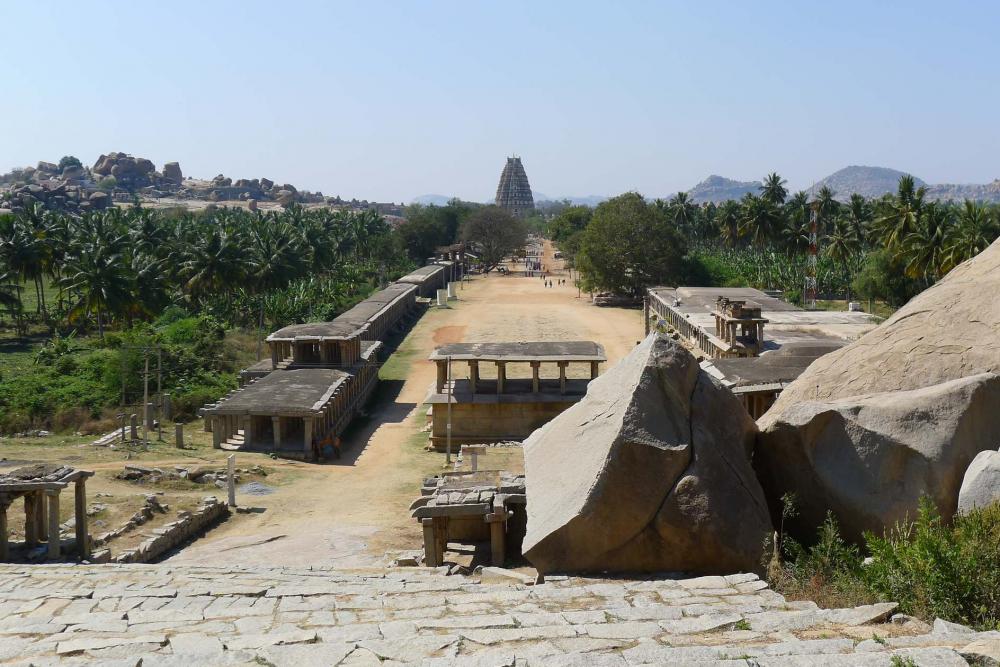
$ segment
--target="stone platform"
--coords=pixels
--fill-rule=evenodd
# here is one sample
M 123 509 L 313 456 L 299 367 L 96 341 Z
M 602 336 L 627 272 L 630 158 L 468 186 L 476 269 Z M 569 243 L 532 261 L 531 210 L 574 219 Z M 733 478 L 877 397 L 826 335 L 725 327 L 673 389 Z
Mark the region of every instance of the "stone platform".
M 165 565 L 0 566 L 0 665 L 81 664 L 135 666 L 250 665 L 584 665 L 799 666 L 966 665 L 1000 643 L 1000 633 L 972 633 L 960 626 L 938 623 L 933 632 L 919 622 L 887 623 L 895 607 L 890 603 L 852 609 L 822 610 L 808 602 L 787 602 L 753 575 L 634 581 L 550 577 L 547 583 L 531 586 L 489 570 L 483 579 L 443 575 L 440 571 L 414 568 L 359 570 L 178 567 Z

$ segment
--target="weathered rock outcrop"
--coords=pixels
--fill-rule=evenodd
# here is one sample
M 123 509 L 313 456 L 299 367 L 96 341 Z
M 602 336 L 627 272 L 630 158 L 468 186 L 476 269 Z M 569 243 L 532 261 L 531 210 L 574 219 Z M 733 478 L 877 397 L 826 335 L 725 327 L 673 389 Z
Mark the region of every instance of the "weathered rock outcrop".
M 172 183 L 179 184 L 183 183 L 183 176 L 182 171 L 178 162 L 169 162 L 164 164 L 163 169 L 163 178 Z
M 856 540 L 865 529 L 878 533 L 906 515 L 915 516 L 921 493 L 933 498 L 946 519 L 954 513 L 964 470 L 980 450 L 993 448 L 1000 423 L 998 375 L 1000 369 L 1000 240 L 978 256 L 954 269 L 944 279 L 912 300 L 884 323 L 855 342 L 818 359 L 783 392 L 769 411 L 759 420 L 760 431 L 754 462 L 774 514 L 783 492 L 796 491 L 802 514 L 792 529 L 808 535 L 830 508 L 836 513 L 845 533 Z
M 992 443 L 1000 429 L 1000 375 L 987 373 L 910 391 L 877 393 L 831 401 L 810 401 L 785 409 L 779 417 L 770 420 L 754 456 L 754 466 L 770 501 L 775 504 L 786 491 L 796 493 L 800 515 L 789 527 L 793 533 L 811 536 L 829 508 L 836 514 L 844 535 L 858 541 L 866 529 L 878 534 L 907 517 L 915 518 L 921 495 L 930 496 L 947 520 L 955 513 L 964 474 L 976 455 Z
M 684 571 L 704 573 L 722 573 L 759 568 L 764 538 L 772 531 L 763 494 L 749 463 L 756 427 L 733 395 L 700 369 L 692 354 L 667 337 L 653 333 L 609 372 L 591 382 L 585 398 L 529 437 L 524 445 L 526 473 L 528 522 L 523 552 L 539 571 L 618 572 Z
M 966 513 L 976 508 L 983 508 L 1000 501 L 1000 451 L 993 451 L 987 450 L 979 453 L 972 462 L 967 469 L 960 489 L 958 501 L 958 512 Z
M 917 296 L 878 327 L 851 344 L 818 359 L 791 385 L 783 391 L 768 414 L 779 414 L 786 408 L 805 400 L 826 400 L 879 392 L 916 389 L 984 372 L 1000 372 L 1000 239 L 977 256 L 955 268 L 942 280 Z

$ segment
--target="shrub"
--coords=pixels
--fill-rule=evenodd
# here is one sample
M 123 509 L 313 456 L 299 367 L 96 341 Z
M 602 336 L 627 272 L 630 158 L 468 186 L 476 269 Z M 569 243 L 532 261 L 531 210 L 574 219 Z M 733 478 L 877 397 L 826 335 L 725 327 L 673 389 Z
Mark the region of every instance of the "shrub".
M 107 176 L 98 182 L 98 189 L 109 191 L 114 189 L 118 184 L 117 179 L 113 176 Z
M 899 602 L 903 612 L 928 619 L 936 617 L 988 629 L 1000 629 L 1000 503 L 971 512 L 965 516 L 957 516 L 951 526 L 944 524 L 932 501 L 923 497 L 916 521 L 900 523 L 883 537 L 865 535 L 872 557 L 871 563 L 863 569 L 863 577 L 869 588 L 879 596 Z

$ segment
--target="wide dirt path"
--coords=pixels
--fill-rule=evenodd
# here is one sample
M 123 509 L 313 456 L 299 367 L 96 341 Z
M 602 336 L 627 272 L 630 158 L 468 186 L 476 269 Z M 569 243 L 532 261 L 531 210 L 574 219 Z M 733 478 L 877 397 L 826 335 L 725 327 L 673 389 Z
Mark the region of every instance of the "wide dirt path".
M 547 243 L 544 264 L 553 271 L 553 282 L 565 277 L 567 284 L 546 288 L 541 279 L 497 275 L 474 278 L 456 290 L 460 299 L 448 310 L 431 309 L 424 314 L 382 368 L 383 382 L 369 419 L 348 438 L 345 458 L 330 465 L 291 463 L 282 466 L 295 480 L 267 496 L 240 496 L 237 501 L 256 510 L 229 521 L 172 558 L 170 562 L 198 564 L 297 565 L 359 566 L 382 560 L 386 553 L 421 548 L 420 527 L 409 517 L 408 506 L 419 493 L 420 479 L 443 469 L 444 455 L 424 451 L 426 416 L 422 402 L 435 378 L 434 367 L 426 358 L 437 345 L 461 341 L 595 340 L 605 346 L 610 365 L 627 353 L 642 336 L 641 311 L 592 307 L 585 293 L 581 299 Z M 522 464 L 519 449 L 496 450 L 490 463 L 517 470 Z M 251 465 L 245 458 L 237 465 Z

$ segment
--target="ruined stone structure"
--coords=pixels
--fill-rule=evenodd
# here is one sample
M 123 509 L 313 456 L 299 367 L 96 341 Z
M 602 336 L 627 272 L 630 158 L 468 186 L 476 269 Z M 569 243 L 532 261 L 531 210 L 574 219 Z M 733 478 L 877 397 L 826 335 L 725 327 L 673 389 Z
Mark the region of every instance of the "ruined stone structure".
M 444 450 L 447 438 L 448 403 L 451 399 L 452 446 L 470 443 L 484 443 L 523 439 L 580 400 L 586 392 L 587 384 L 598 375 L 599 364 L 607 360 L 602 345 L 589 341 L 559 342 L 461 343 L 441 346 L 428 358 L 437 364 L 437 379 L 434 389 L 425 401 L 431 406 L 432 425 L 431 442 L 436 449 Z M 529 364 L 532 372 L 532 379 L 512 379 L 507 377 L 508 364 Z M 448 359 L 453 362 L 468 363 L 468 379 L 457 379 L 453 363 L 451 387 L 448 381 Z M 567 368 L 572 363 L 587 364 L 587 379 L 567 377 Z M 542 379 L 541 364 L 553 364 L 559 368 L 559 379 Z M 496 369 L 496 379 L 482 379 L 480 364 L 493 364 Z
M 524 218 L 534 210 L 534 203 L 532 193 L 524 168 L 519 157 L 509 157 L 500 178 L 495 199 L 495 204 L 518 218 Z
M 208 428 L 213 434 L 213 444 L 219 448 L 274 452 L 283 456 L 311 460 L 320 454 L 319 443 L 339 436 L 368 401 L 378 383 L 378 356 L 384 340 L 409 320 L 417 305 L 417 297 L 433 291 L 448 275 L 448 266 L 430 265 L 379 291 L 331 321 L 291 325 L 274 332 L 267 339 L 271 356 L 242 371 L 240 375 L 241 388 L 202 410 Z
M 23 545 L 26 549 L 35 548 L 43 538 L 47 540 L 47 555 L 50 560 L 58 560 L 61 555 L 60 512 L 60 493 L 72 483 L 74 487 L 75 546 L 80 559 L 87 559 L 90 554 L 90 541 L 87 528 L 86 496 L 85 481 L 95 473 L 55 464 L 38 464 L 19 468 L 0 476 L 0 562 L 11 559 L 7 512 L 12 503 L 19 498 L 24 498 L 25 524 L 25 537 Z
M 864 312 L 806 311 L 775 296 L 753 288 L 681 287 L 675 288 L 655 287 L 648 290 L 645 301 L 647 326 L 651 326 L 653 316 L 660 328 L 675 332 L 676 337 L 683 337 L 695 352 L 707 358 L 705 370 L 732 390 L 741 400 L 753 418 L 759 418 L 774 402 L 782 390 L 798 377 L 812 361 L 843 346 L 874 327 Z

